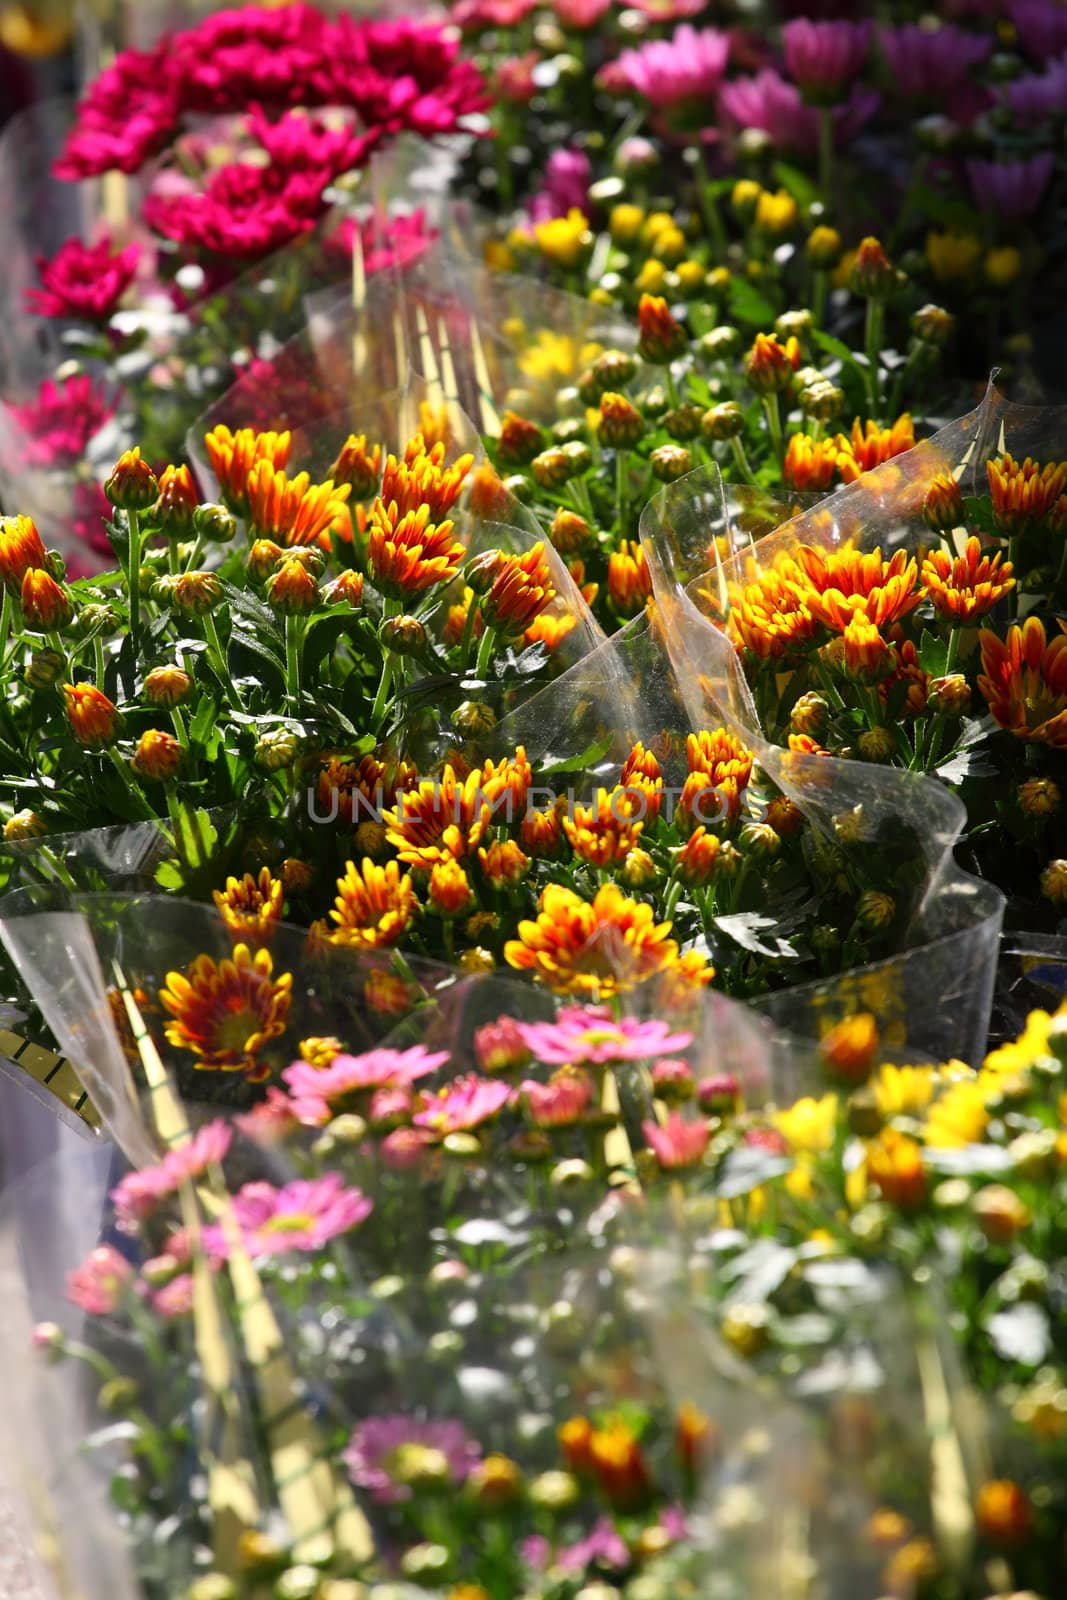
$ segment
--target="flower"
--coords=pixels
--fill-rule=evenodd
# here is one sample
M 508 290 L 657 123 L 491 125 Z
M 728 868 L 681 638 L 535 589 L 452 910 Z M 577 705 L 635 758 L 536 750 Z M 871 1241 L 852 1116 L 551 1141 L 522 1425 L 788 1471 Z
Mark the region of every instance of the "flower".
M 924 1129 L 925 1143 L 936 1148 L 957 1148 L 980 1141 L 989 1120 L 984 1086 L 972 1075 L 950 1083 L 938 1096 L 928 1112 Z
M 560 1011 L 554 1023 L 516 1023 L 517 1031 L 527 1046 L 541 1061 L 551 1065 L 601 1065 L 624 1061 L 644 1060 L 684 1049 L 692 1042 L 692 1034 L 685 1031 L 672 1033 L 669 1024 L 659 1020 L 640 1021 L 629 1016 L 615 1020 L 605 1008 L 568 1007 Z
M 968 278 L 982 256 L 982 242 L 976 235 L 953 229 L 941 230 L 932 230 L 927 234 L 926 245 L 927 260 L 934 275 L 942 283 L 951 283 Z
M 609 600 L 620 617 L 632 617 L 642 610 L 652 595 L 652 580 L 643 548 L 638 542 L 623 538 L 609 556 L 607 585 Z
M 588 1075 L 565 1066 L 553 1075 L 547 1083 L 526 1079 L 520 1086 L 520 1092 L 530 1120 L 534 1126 L 543 1128 L 570 1126 L 579 1120 L 592 1099 L 594 1086 Z
M 130 765 L 141 778 L 151 781 L 168 781 L 176 777 L 184 758 L 184 752 L 181 744 L 175 737 L 164 730 L 150 729 L 141 734 Z
M 773 1118 L 774 1126 L 786 1141 L 792 1152 L 807 1155 L 817 1155 L 827 1152 L 832 1146 L 836 1130 L 839 1101 L 835 1093 L 829 1092 L 818 1100 L 810 1097 L 801 1097 L 789 1108 L 776 1112 Z
M 1017 124 L 1027 128 L 1034 127 L 1049 118 L 1062 116 L 1067 109 L 1067 58 L 1053 59 L 1043 53 L 1036 57 L 1046 66 L 1042 74 L 1025 74 L 1002 86 L 999 92 Z
M 520 881 L 530 869 L 530 860 L 513 838 L 500 841 L 493 841 L 487 849 L 480 847 L 478 853 L 479 863 L 486 880 L 494 889 L 501 889 Z
M 686 745 L 687 761 L 690 775 L 684 786 L 678 809 L 683 816 L 690 816 L 705 824 L 726 819 L 735 819 L 739 813 L 741 795 L 749 783 L 754 761 L 753 753 L 737 738 L 722 728 L 687 735 Z M 703 809 L 709 789 L 715 803 L 713 815 L 705 815 Z
M 50 260 L 42 254 L 35 259 L 42 288 L 26 290 L 26 307 L 38 316 L 105 323 L 117 308 L 121 298 L 134 279 L 142 248 L 135 242 L 117 251 L 106 234 L 94 245 L 87 245 L 76 237 L 67 240 Z
M 728 627 L 739 648 L 746 648 L 761 659 L 779 659 L 813 639 L 819 630 L 819 623 L 806 604 L 803 587 L 791 581 L 784 570 L 771 569 L 753 583 L 732 591 Z
M 844 482 L 851 483 L 864 473 L 915 446 L 913 422 L 909 413 L 899 416 L 889 429 L 881 428 L 869 420 L 863 430 L 858 419 L 854 419 L 850 435 L 837 434 L 834 442 L 839 452 L 838 472 Z
M 134 1275 L 133 1267 L 113 1246 L 105 1244 L 92 1250 L 81 1265 L 69 1273 L 66 1282 L 66 1298 L 90 1315 L 108 1315 L 116 1310 Z
M 577 207 L 572 207 L 564 216 L 547 217 L 533 223 L 532 231 L 535 244 L 546 258 L 566 270 L 575 270 L 591 248 L 592 238 L 585 212 Z
M 337 880 L 338 896 L 329 915 L 336 926 L 331 932 L 331 941 L 355 949 L 373 949 L 397 944 L 409 925 L 417 907 L 410 874 L 401 875 L 398 863 L 393 860 L 380 867 L 365 857 L 360 868 L 352 861 L 347 863 L 344 875 Z
M 979 539 L 973 536 L 968 539 L 963 555 L 954 558 L 944 551 L 933 551 L 922 561 L 921 578 L 936 611 L 959 622 L 968 623 L 990 611 L 1013 588 L 1012 563 L 1004 561 L 1000 554 L 983 555 Z
M 870 1013 L 863 1012 L 846 1017 L 827 1032 L 821 1040 L 820 1048 L 824 1061 L 836 1074 L 850 1082 L 856 1082 L 865 1078 L 870 1070 L 879 1044 L 879 1035 L 875 1017 Z
M 20 594 L 20 602 L 23 622 L 28 629 L 41 632 L 66 629 L 73 615 L 71 600 L 65 589 L 44 568 L 29 568 L 23 576 Z
M 86 748 L 97 749 L 111 744 L 117 736 L 120 718 L 117 708 L 103 692 L 91 684 L 65 684 L 63 690 L 68 720 L 75 740 Z
M 487 778 L 483 772 L 473 771 L 460 783 L 450 763 L 438 779 L 426 780 L 398 795 L 395 808 L 382 813 L 390 843 L 396 848 L 400 860 L 409 864 L 431 867 L 449 855 L 459 859 L 476 847 L 490 824 L 496 805 L 506 803 L 508 791 L 505 779 L 499 776 Z
M 783 481 L 795 490 L 821 492 L 829 488 L 835 477 L 838 453 L 837 442 L 831 439 L 815 440 L 801 432 L 790 437 L 783 465 Z
M 842 633 L 852 618 L 860 616 L 875 626 L 882 627 L 900 620 L 921 602 L 922 596 L 917 587 L 917 563 L 904 550 L 898 550 L 888 562 L 883 560 L 880 548 L 863 553 L 847 546 L 834 550 L 822 550 L 812 546 L 800 546 L 795 555 L 804 600 L 811 613 L 828 627 Z
M 343 1454 L 346 1469 L 353 1483 L 369 1492 L 376 1502 L 388 1504 L 411 1499 L 412 1468 L 431 1455 L 442 1460 L 442 1479 L 457 1485 L 462 1484 L 481 1460 L 480 1448 L 459 1422 L 451 1420 L 421 1420 L 400 1413 L 367 1418 L 355 1429 Z
M 704 1120 L 690 1121 L 673 1111 L 662 1125 L 650 1120 L 642 1122 L 643 1134 L 663 1170 L 673 1170 L 694 1165 L 701 1161 L 710 1140 L 710 1128 Z
M 291 432 L 270 432 L 261 433 L 252 428 L 243 428 L 234 433 L 223 424 L 217 424 L 205 437 L 205 445 L 211 468 L 219 482 L 223 499 L 239 515 L 248 515 L 248 481 L 253 468 L 263 459 L 278 471 L 286 466 L 291 448 Z
M 588 156 L 582 151 L 566 148 L 553 151 L 547 162 L 544 181 L 532 198 L 530 204 L 530 217 L 536 225 L 554 218 L 569 218 L 573 212 L 580 212 L 584 218 L 590 210 L 589 187 L 592 177 L 592 169 Z
M 537 919 L 519 922 L 518 938 L 505 944 L 505 958 L 510 966 L 531 973 L 557 992 L 610 997 L 655 974 L 672 970 L 679 962 L 678 944 L 670 937 L 670 923 L 655 924 L 652 907 L 627 899 L 615 884 L 601 886 L 591 903 L 561 885 L 547 885 L 540 897 Z M 705 967 L 697 976 L 697 982 L 710 981 L 711 969 Z
M 990 1480 L 983 1484 L 978 1494 L 976 1504 L 976 1519 L 982 1535 L 991 1542 L 1000 1546 L 1018 1545 L 1027 1539 L 1033 1527 L 1033 1515 L 1028 1497 L 1018 1484 L 1011 1480 Z
M 57 177 L 69 181 L 98 176 L 112 169 L 131 174 L 139 170 L 148 157 L 163 147 L 175 130 L 180 107 L 166 41 L 150 52 L 124 50 L 95 78 L 87 94 L 79 102 L 76 119 L 53 170 Z
M 328 479 L 338 485 L 343 485 L 349 488 L 354 499 L 364 500 L 376 491 L 380 483 L 383 451 L 380 444 L 376 443 L 368 450 L 366 434 L 349 434 L 328 472 Z
M 485 1072 L 500 1073 L 519 1070 L 527 1065 L 532 1054 L 522 1034 L 522 1024 L 510 1016 L 501 1016 L 494 1022 L 490 1022 L 475 1030 L 473 1038 L 475 1057 L 480 1068 Z
M 318 604 L 320 594 L 318 580 L 314 570 L 294 555 L 281 560 L 264 585 L 265 597 L 272 608 L 284 615 L 308 615 Z
M 993 212 L 997 217 L 1008 222 L 1020 221 L 1030 217 L 1040 204 L 1050 181 L 1054 166 L 1054 157 L 1052 151 L 1043 151 L 1025 160 L 1006 162 L 967 160 L 966 167 L 974 201 L 981 210 Z
M 413 1117 L 414 1126 L 430 1130 L 440 1136 L 472 1130 L 497 1116 L 511 1102 L 513 1091 L 509 1085 L 498 1080 L 481 1078 L 476 1073 L 469 1073 L 453 1080 L 433 1097 L 425 1099 L 422 1107 Z
M 572 849 L 579 858 L 601 868 L 608 867 L 625 859 L 636 844 L 644 825 L 633 791 L 618 789 L 610 793 L 601 787 L 593 805 L 575 804 L 570 812 L 562 815 L 562 829 Z
M 726 115 L 741 128 L 757 128 L 763 130 L 781 148 L 811 155 L 818 147 L 820 125 L 818 109 L 804 103 L 800 90 L 771 68 L 766 68 L 753 76 L 736 78 L 725 82 L 720 90 L 719 103 Z M 875 113 L 881 99 L 875 91 L 857 86 L 847 100 L 833 109 L 835 139 L 841 144 L 848 143 Z
M 632 1559 L 628 1546 L 609 1517 L 601 1516 L 596 1522 L 588 1534 L 572 1544 L 561 1547 L 556 1551 L 554 1565 L 564 1572 L 584 1573 L 591 1565 L 621 1571 L 628 1567 Z
M 539 540 L 523 556 L 507 556 L 498 565 L 490 588 L 482 600 L 482 614 L 487 625 L 505 636 L 515 636 L 523 632 L 540 616 L 556 595 L 548 564 L 544 559 L 544 542 Z
M 675 857 L 675 871 L 682 882 L 690 886 L 699 887 L 706 885 L 712 878 L 721 845 L 719 837 L 701 824 L 690 835 Z
M 245 1184 L 234 1197 L 232 1211 L 245 1249 L 253 1256 L 279 1254 L 294 1250 L 313 1252 L 362 1223 L 373 1209 L 373 1202 L 356 1187 L 346 1187 L 342 1174 L 329 1171 L 314 1180 L 296 1180 L 280 1188 L 262 1180 Z M 225 1226 L 205 1228 L 205 1242 L 211 1247 L 224 1250 L 227 1242 Z
M 926 1194 L 926 1176 L 922 1160 L 922 1150 L 917 1142 L 890 1125 L 883 1129 L 876 1139 L 869 1142 L 867 1148 L 867 1163 L 868 1177 L 888 1203 L 907 1209 L 920 1204 Z
M 638 303 L 638 350 L 642 358 L 651 364 L 668 365 L 685 351 L 688 341 L 684 327 L 671 313 L 665 299 L 643 292 Z
M 281 918 L 284 898 L 284 882 L 279 878 L 275 878 L 268 867 L 263 867 L 257 877 L 247 872 L 240 880 L 233 876 L 227 877 L 224 889 L 212 891 L 214 902 L 231 934 L 240 942 L 254 948 L 268 942 Z
M 464 867 L 453 857 L 447 855 L 432 864 L 428 892 L 428 903 L 431 909 L 443 918 L 453 918 L 461 915 L 471 907 L 475 899 L 474 893 Z
M 622 51 L 613 66 L 613 73 L 620 83 L 658 109 L 670 110 L 690 101 L 703 102 L 713 98 L 725 74 L 730 52 L 730 35 L 716 28 L 698 29 L 683 23 L 668 39 L 651 40 L 639 48 Z
M 894 88 L 907 98 L 931 100 L 942 106 L 953 92 L 963 85 L 975 68 L 987 59 L 993 47 L 993 38 L 945 24 L 932 29 L 916 24 L 909 24 L 893 28 L 879 28 L 878 43 L 887 63 Z
M 184 669 L 175 665 L 165 665 L 150 670 L 145 676 L 143 684 L 143 695 L 153 705 L 165 707 L 173 707 L 187 698 L 193 687 L 193 680 Z
M 1060 54 L 1067 49 L 1067 18 L 1057 0 L 1010 0 L 1007 10 L 1023 47 L 1030 56 L 1037 60 L 1044 60 Z
M 1043 525 L 1058 503 L 1067 483 L 1067 461 L 1041 464 L 1029 457 L 1020 462 L 1007 452 L 1001 457 L 987 462 L 986 467 L 995 524 L 999 532 L 1009 537 Z
M 34 399 L 18 405 L 8 403 L 8 414 L 24 436 L 18 440 L 22 461 L 25 466 L 61 466 L 75 462 L 83 455 L 91 439 L 115 413 L 117 406 L 102 387 L 97 389 L 90 374 L 74 374 L 62 380 L 43 379 Z
M 122 1178 L 110 1195 L 120 1222 L 128 1230 L 134 1230 L 141 1219 L 150 1213 L 161 1200 L 223 1160 L 232 1142 L 232 1130 L 224 1121 L 216 1120 L 203 1126 L 184 1144 L 169 1151 L 156 1167 L 131 1171 Z
M 317 1065 L 305 1059 L 292 1064 L 281 1073 L 289 1091 L 291 1112 L 303 1124 L 318 1126 L 327 1123 L 332 1116 L 360 1107 L 369 1096 L 382 1090 L 410 1089 L 419 1079 L 436 1070 L 448 1060 L 448 1051 L 431 1052 L 419 1045 L 405 1050 L 378 1048 L 356 1056 L 338 1052 L 327 1065 Z
M 343 519 L 347 519 L 347 501 L 351 492 L 348 484 L 334 485 L 332 479 L 312 486 L 308 472 L 302 472 L 290 480 L 284 469 L 276 468 L 269 459 L 260 457 L 249 471 L 246 487 L 249 520 L 257 535 L 274 539 L 287 546 L 328 545 L 330 532 Z
M 208 954 L 197 957 L 185 973 L 169 972 L 159 1000 L 172 1019 L 164 1030 L 169 1044 L 193 1052 L 201 1068 L 222 1071 L 243 1071 L 250 1079 L 264 1075 L 257 1056 L 266 1044 L 284 1032 L 290 1008 L 293 980 L 289 973 L 273 976 L 273 960 L 266 949 L 253 954 L 245 944 L 236 945 L 232 957 L 216 963 Z
M 624 1418 L 616 1416 L 608 1419 L 603 1426 L 593 1428 L 588 1441 L 589 1467 L 603 1493 L 613 1505 L 621 1509 L 632 1509 L 646 1500 L 651 1488 L 648 1472 L 638 1439 Z
M 1061 631 L 1051 642 L 1047 642 L 1044 624 L 1032 615 L 1021 626 L 1012 625 L 1005 640 L 985 629 L 979 635 L 982 671 L 977 684 L 997 723 L 1020 739 L 1067 747 L 1067 636 Z
M 870 24 L 841 21 L 818 22 L 800 16 L 788 22 L 782 30 L 783 53 L 787 71 L 809 100 L 816 102 L 832 102 L 851 86 L 864 64 L 871 36 Z
M 404 598 L 448 581 L 454 577 L 465 554 L 464 547 L 453 539 L 453 521 L 431 522 L 431 506 L 425 503 L 398 516 L 395 501 L 388 504 L 379 497 L 372 508 L 367 545 L 367 572 L 376 587 L 391 598 Z
M 47 553 L 32 518 L 20 514 L 12 517 L 0 517 L 0 579 L 12 594 L 20 595 L 26 573 L 31 570 L 49 571 Z

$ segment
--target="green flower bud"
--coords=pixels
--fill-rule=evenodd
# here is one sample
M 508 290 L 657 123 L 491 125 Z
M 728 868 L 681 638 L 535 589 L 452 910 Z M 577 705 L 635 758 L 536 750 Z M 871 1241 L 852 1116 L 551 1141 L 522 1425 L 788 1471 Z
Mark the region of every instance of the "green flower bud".
M 235 537 L 237 529 L 236 519 L 230 511 L 220 504 L 209 503 L 198 506 L 193 514 L 193 526 L 196 533 L 203 540 L 215 543 L 227 543 Z
M 138 1401 L 138 1387 L 133 1380 L 123 1377 L 116 1377 L 104 1383 L 98 1392 L 97 1401 L 99 1409 L 107 1415 L 119 1417 L 127 1416 L 136 1406 Z
M 491 706 L 483 702 L 465 701 L 453 713 L 451 719 L 453 726 L 466 738 L 473 738 L 491 731 L 496 725 L 497 719 L 496 714 Z
M 661 418 L 661 425 L 674 441 L 684 442 L 697 438 L 701 431 L 703 411 L 699 405 L 692 404 L 680 406 L 669 410 Z
M 738 436 L 744 431 L 744 418 L 740 407 L 734 401 L 724 401 L 712 407 L 704 413 L 701 424 L 704 436 L 713 441 L 724 441 Z
M 399 655 L 416 655 L 425 651 L 427 644 L 426 628 L 419 619 L 411 615 L 403 615 L 387 619 L 382 624 L 380 632 L 381 641 L 385 647 Z
M 65 657 L 57 651 L 49 649 L 37 649 L 32 652 L 29 662 L 24 670 L 24 680 L 32 690 L 46 690 L 53 687 L 66 676 L 67 664 Z
M 255 747 L 255 759 L 257 764 L 269 771 L 277 771 L 290 767 L 295 759 L 299 749 L 299 739 L 296 733 L 289 729 L 280 727 L 266 731 L 258 740 Z
M 670 483 L 682 477 L 692 469 L 692 458 L 690 452 L 681 445 L 664 445 L 654 450 L 649 457 L 654 476 L 661 482 Z

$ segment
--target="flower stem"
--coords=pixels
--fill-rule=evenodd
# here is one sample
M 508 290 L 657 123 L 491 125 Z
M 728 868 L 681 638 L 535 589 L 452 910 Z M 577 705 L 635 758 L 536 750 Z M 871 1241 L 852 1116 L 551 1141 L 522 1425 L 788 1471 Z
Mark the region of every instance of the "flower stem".
M 829 107 L 822 107 L 819 112 L 818 180 L 824 204 L 830 208 L 833 182 L 834 135 L 833 110 Z
M 468 664 L 476 619 L 479 609 L 479 603 L 477 597 L 473 594 L 468 608 L 461 640 L 459 657 L 461 669 L 465 670 Z
M 781 420 L 779 396 L 777 392 L 773 392 L 762 397 L 762 404 L 773 448 L 780 464 L 784 461 L 784 444 Z
M 709 235 L 719 256 L 725 256 L 727 245 L 726 234 L 712 186 L 711 176 L 708 170 L 703 148 L 698 142 L 694 147 L 696 155 L 697 189 L 699 207 Z
M 129 629 L 132 642 L 135 660 L 139 652 L 140 634 L 140 583 L 141 531 L 139 513 L 130 509 L 126 514 L 129 528 L 128 558 Z
M 617 449 L 615 466 L 616 486 L 616 507 L 617 523 L 621 534 L 625 537 L 626 529 L 625 522 L 627 498 L 628 476 L 626 452 Z
M 820 328 L 824 325 L 826 304 L 829 286 L 829 274 L 823 269 L 818 269 L 813 273 L 812 296 L 812 312 L 815 325 Z
M 865 349 L 868 365 L 867 378 L 872 416 L 872 420 L 879 421 L 880 393 L 880 355 L 883 327 L 883 308 L 881 300 L 871 297 L 867 303 L 865 334 Z
M 480 642 L 475 668 L 476 677 L 483 678 L 488 669 L 489 664 L 496 642 L 496 637 L 493 629 L 487 627 Z
M 290 614 L 285 617 L 286 677 L 288 695 L 294 706 L 298 706 L 301 690 L 301 651 L 302 621 L 298 616 Z
M 231 680 L 226 653 L 223 649 L 214 619 L 209 611 L 203 613 L 201 618 L 213 663 L 221 679 L 226 697 L 234 709 L 242 711 L 243 707 Z
M 394 659 L 392 654 L 387 654 L 383 664 L 381 679 L 371 714 L 371 726 L 376 731 L 384 717 L 394 669 Z
M 730 444 L 735 463 L 742 478 L 748 483 L 754 485 L 756 480 L 740 436 L 736 435 L 730 439 Z

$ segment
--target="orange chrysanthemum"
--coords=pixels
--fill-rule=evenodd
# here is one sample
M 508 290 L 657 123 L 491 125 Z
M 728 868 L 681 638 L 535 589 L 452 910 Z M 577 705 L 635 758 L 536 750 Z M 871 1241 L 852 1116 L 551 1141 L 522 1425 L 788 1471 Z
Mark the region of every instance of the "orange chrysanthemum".
M 888 429 L 879 427 L 869 420 L 863 429 L 858 418 L 854 420 L 850 435 L 839 434 L 834 441 L 838 454 L 837 468 L 843 482 L 850 483 L 865 473 L 916 446 L 912 416 L 904 412 Z
M 505 796 L 506 784 L 497 778 L 486 779 L 482 772 L 476 771 L 459 781 L 452 765 L 446 765 L 440 779 L 426 780 L 399 796 L 395 808 L 384 813 L 388 840 L 396 848 L 400 861 L 428 868 L 450 856 L 458 859 L 468 854 L 478 845 L 492 821 L 494 804 Z
M 287 973 L 274 977 L 270 953 L 263 949 L 253 955 L 245 944 L 236 945 L 231 959 L 216 963 L 210 956 L 202 955 L 193 962 L 185 974 L 170 971 L 159 999 L 172 1019 L 164 1028 L 168 1043 L 196 1055 L 198 1069 L 241 1072 L 255 1082 L 270 1073 L 257 1058 L 265 1046 L 285 1031 L 292 999 L 292 975 Z
M 739 647 L 746 648 L 759 658 L 778 660 L 811 640 L 819 632 L 819 624 L 806 603 L 806 596 L 789 578 L 786 571 L 771 570 L 754 582 L 734 590 L 731 596 L 731 609 L 728 620 L 729 630 Z
M 524 746 L 518 745 L 513 757 L 504 757 L 497 764 L 487 759 L 482 768 L 482 786 L 486 794 L 492 796 L 496 809 L 509 824 L 525 810 L 533 774 Z
M 31 570 L 47 570 L 47 553 L 33 521 L 23 514 L 0 519 L 0 579 L 12 594 L 20 593 L 25 574 Z
M 247 484 L 248 516 L 257 535 L 274 539 L 287 546 L 306 546 L 317 543 L 329 549 L 331 529 L 347 517 L 346 503 L 351 492 L 349 484 L 334 485 L 332 480 L 312 485 L 308 472 L 301 472 L 291 479 L 284 470 L 275 468 L 269 460 L 260 459 L 251 470 Z
M 381 501 L 387 506 L 396 505 L 399 517 L 428 506 L 430 521 L 439 522 L 445 518 L 458 499 L 473 462 L 472 454 L 465 454 L 449 467 L 444 466 L 445 447 L 440 442 L 427 451 L 421 436 L 416 435 L 402 460 L 391 454 L 387 458 L 379 494 Z
M 1028 456 L 1021 463 L 1008 452 L 1001 457 L 987 462 L 987 474 L 995 522 L 999 531 L 1009 536 L 1043 523 L 1063 493 L 1067 480 L 1067 462 L 1049 463 L 1043 466 Z
M 520 840 L 523 847 L 533 857 L 548 859 L 557 854 L 562 838 L 561 815 L 558 807 L 551 807 L 543 811 L 535 810 L 527 812 L 520 823 Z
M 381 445 L 376 443 L 368 450 L 366 434 L 350 434 L 342 446 L 330 469 L 328 476 L 335 484 L 348 484 L 355 499 L 364 499 L 375 493 L 379 484 L 383 451 Z
M 549 653 L 555 650 L 574 629 L 577 625 L 577 620 L 572 614 L 552 615 L 542 612 L 524 632 L 523 641 L 527 646 L 542 642 Z
M 882 627 L 899 620 L 920 603 L 922 596 L 917 586 L 917 563 L 904 550 L 897 551 L 888 562 L 884 561 L 880 547 L 864 554 L 851 547 L 830 551 L 802 545 L 796 553 L 804 603 L 816 618 L 834 631 L 843 632 L 853 616 L 862 615 L 872 624 Z
M 101 748 L 113 742 L 117 735 L 120 719 L 118 709 L 110 699 L 93 684 L 65 684 L 63 690 L 68 720 L 74 737 L 78 743 L 88 748 Z
M 329 916 L 336 925 L 331 932 L 331 942 L 355 949 L 370 949 L 395 945 L 409 926 L 417 906 L 410 874 L 401 875 L 398 863 L 393 860 L 380 867 L 365 857 L 360 868 L 350 860 L 343 876 L 337 880 L 338 895 Z
M 347 824 L 357 824 L 363 820 L 375 820 L 385 803 L 394 803 L 399 792 L 412 786 L 417 775 L 416 769 L 406 762 L 383 762 L 373 755 L 366 755 L 356 762 L 333 756 L 325 757 L 319 770 L 316 789 L 316 808 L 318 817 L 328 821 L 338 820 Z
M 613 608 L 620 616 L 631 617 L 637 614 L 645 605 L 652 593 L 652 582 L 644 551 L 639 542 L 622 539 L 618 548 L 609 555 L 607 583 L 608 595 Z
M 205 444 L 211 468 L 219 482 L 222 498 L 237 514 L 246 515 L 248 507 L 248 481 L 254 465 L 264 459 L 275 469 L 283 469 L 287 464 L 291 447 L 291 432 L 260 432 L 250 428 L 243 428 L 234 433 L 224 424 L 219 424 L 205 436 Z
M 519 923 L 518 938 L 505 944 L 507 963 L 518 970 L 528 971 L 558 993 L 609 998 L 654 975 L 674 968 L 680 960 L 677 942 L 670 937 L 671 923 L 656 924 L 651 906 L 628 899 L 614 883 L 601 887 L 591 903 L 561 885 L 548 885 L 541 893 L 538 918 Z
M 927 708 L 930 690 L 931 676 L 920 665 L 917 650 L 913 641 L 905 640 L 893 648 L 892 669 L 879 685 L 879 696 L 885 704 L 895 701 L 897 684 L 905 683 L 907 687 L 903 701 L 899 708 L 900 714 L 921 715 Z
M 268 867 L 263 867 L 257 877 L 247 872 L 242 878 L 228 876 L 224 889 L 212 891 L 215 904 L 232 936 L 251 948 L 260 948 L 268 942 L 282 916 L 284 885 L 281 879 L 275 879 Z
M 523 555 L 505 557 L 497 567 L 492 583 L 482 602 L 482 612 L 488 626 L 508 636 L 515 636 L 529 628 L 541 615 L 556 595 L 548 564 L 544 559 L 544 542 L 538 541 Z
M 798 491 L 821 492 L 829 488 L 834 479 L 839 451 L 835 440 L 815 440 L 802 432 L 790 437 L 783 464 L 783 479 L 788 486 Z
M 968 539 L 964 554 L 954 558 L 944 551 L 933 551 L 923 560 L 921 578 L 936 612 L 959 622 L 967 623 L 988 613 L 1014 586 L 1012 563 L 1003 560 L 1000 554 L 983 555 L 979 539 L 973 536 Z
M 679 817 L 703 823 L 737 819 L 741 796 L 751 777 L 754 755 L 736 737 L 722 728 L 688 735 L 686 749 L 689 772 L 678 806 Z M 711 790 L 715 799 L 706 798 Z
M 663 780 L 661 767 L 656 754 L 639 741 L 632 748 L 623 765 L 618 782 L 619 789 L 630 789 L 643 797 L 644 809 L 639 813 L 649 822 L 654 822 L 660 813 L 662 802 Z
M 591 805 L 576 804 L 570 816 L 564 813 L 561 826 L 576 856 L 594 866 L 604 868 L 623 861 L 638 842 L 643 826 L 640 797 L 628 788 L 619 788 L 610 792 L 603 788 L 597 790 L 596 802 Z
M 873 683 L 884 677 L 892 670 L 894 658 L 892 648 L 883 638 L 877 626 L 870 622 L 860 613 L 850 619 L 842 635 L 844 650 L 844 666 L 848 675 L 860 681 Z
M 982 671 L 977 684 L 998 724 L 1022 739 L 1067 747 L 1067 636 L 1062 631 L 1048 643 L 1043 622 L 1031 616 L 1020 626 L 1011 626 L 1005 640 L 986 630 L 980 634 Z
M 447 519 L 438 524 L 431 521 L 431 507 L 426 503 L 401 515 L 396 503 L 378 499 L 372 509 L 367 535 L 367 568 L 372 581 L 383 593 L 394 598 L 404 598 L 448 581 L 454 577 L 465 554 L 464 547 L 453 538 L 453 523 Z

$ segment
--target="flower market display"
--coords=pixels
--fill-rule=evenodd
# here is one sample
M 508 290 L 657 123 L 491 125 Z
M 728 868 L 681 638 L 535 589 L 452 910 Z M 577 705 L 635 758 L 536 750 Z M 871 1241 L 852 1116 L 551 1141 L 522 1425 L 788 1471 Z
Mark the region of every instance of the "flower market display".
M 0 191 L 11 233 L 0 271 L 0 1082 L 89 1140 L 0 1194 L 11 1454 L 58 1593 L 172 1600 L 1050 1600 L 1066 1594 L 1067 1054 L 1067 409 L 1057 404 L 1063 329 L 1067 8 L 1053 0 L 847 5 L 688 0 L 467 0 L 432 10 L 277 3 L 102 20 L 77 102 L 32 105 L 0 136 Z

